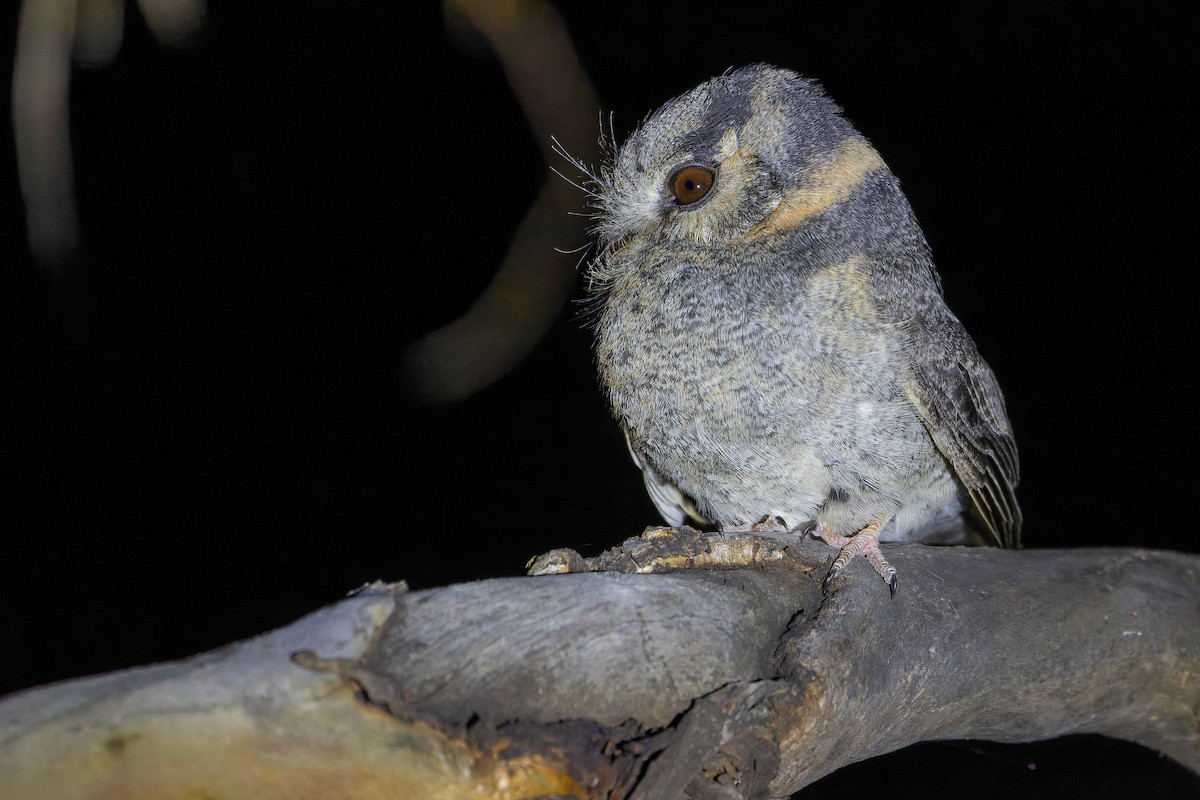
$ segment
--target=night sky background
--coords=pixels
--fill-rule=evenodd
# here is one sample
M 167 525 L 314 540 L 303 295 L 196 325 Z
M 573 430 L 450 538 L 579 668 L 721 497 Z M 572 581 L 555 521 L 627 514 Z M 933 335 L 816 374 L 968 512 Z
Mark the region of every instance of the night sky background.
M 595 553 L 658 521 L 599 391 L 578 303 L 568 304 L 537 349 L 506 377 L 463 403 L 431 408 L 410 398 L 399 378 L 406 346 L 465 311 L 491 278 L 548 169 L 496 61 L 448 36 L 436 2 L 211 3 L 204 33 L 191 49 L 162 49 L 131 10 L 123 50 L 109 67 L 72 73 L 71 130 L 83 237 L 80 257 L 56 277 L 28 256 L 9 124 L 0 136 L 0 691 L 194 654 L 283 625 L 371 580 L 405 580 L 415 589 L 522 572 L 528 557 L 560 545 Z M 879 1 L 836 3 L 563 3 L 557 4 L 620 137 L 663 102 L 729 67 L 765 60 L 818 78 L 899 176 L 933 247 L 950 305 L 967 326 L 1004 386 L 1021 453 L 1026 546 L 1038 548 L 1136 545 L 1200 552 L 1195 520 L 1197 434 L 1195 296 L 1200 71 L 1196 4 L 1035 2 L 922 5 Z M 1200 780 L 1155 753 L 1095 736 L 1031 745 L 932 743 L 846 769 L 805 791 L 805 799 L 882 789 L 891 797 L 1197 797 Z M 2 100 L 7 109 L 17 4 L 3 4 Z

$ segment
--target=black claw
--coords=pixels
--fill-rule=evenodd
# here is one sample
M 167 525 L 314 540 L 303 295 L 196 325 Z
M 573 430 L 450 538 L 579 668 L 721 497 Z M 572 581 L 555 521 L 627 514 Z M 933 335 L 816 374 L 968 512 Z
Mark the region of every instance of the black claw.
M 890 595 L 893 599 L 896 595 L 897 589 L 897 575 L 893 574 L 887 581 L 890 591 Z
M 818 523 L 814 522 L 804 528 L 801 534 L 803 536 L 813 536 L 814 533 L 818 526 Z
M 823 582 L 823 589 L 828 591 L 833 580 L 837 578 L 841 571 L 839 568 L 835 567 L 830 570 Z

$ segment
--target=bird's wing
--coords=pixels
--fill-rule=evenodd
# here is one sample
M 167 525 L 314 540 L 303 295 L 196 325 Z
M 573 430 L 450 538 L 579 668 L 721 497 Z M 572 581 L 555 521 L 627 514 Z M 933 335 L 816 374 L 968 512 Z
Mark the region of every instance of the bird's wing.
M 626 443 L 633 461 L 642 471 L 646 488 L 655 506 L 669 526 L 678 527 L 684 524 L 689 518 L 696 524 L 703 526 L 709 524 L 708 520 L 699 512 L 693 500 L 682 492 L 674 483 L 659 474 L 648 461 L 637 453 L 626 432 Z
M 934 441 L 969 494 L 979 518 L 999 546 L 1015 547 L 1019 546 L 1022 517 L 1015 495 L 1019 477 L 1018 453 L 1000 388 L 992 372 L 957 319 L 949 315 L 935 335 L 925 326 L 914 326 L 914 341 L 910 341 L 913 368 L 905 382 L 905 392 L 921 416 Z

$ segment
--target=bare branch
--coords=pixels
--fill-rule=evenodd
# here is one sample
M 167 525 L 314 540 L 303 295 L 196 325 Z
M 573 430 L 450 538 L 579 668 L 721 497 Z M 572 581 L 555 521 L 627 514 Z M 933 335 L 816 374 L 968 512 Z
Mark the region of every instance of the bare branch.
M 12 112 L 19 181 L 26 210 L 26 226 L 30 250 L 37 260 L 52 269 L 61 268 L 75 252 L 80 238 L 80 224 L 74 196 L 74 175 L 69 133 L 69 87 L 72 57 L 90 67 L 106 66 L 116 55 L 123 39 L 124 3 L 120 0 L 26 0 L 22 3 L 13 73 Z M 202 22 L 205 6 L 203 0 L 141 0 L 138 4 L 148 26 L 162 44 L 179 47 L 189 42 Z
M 895 600 L 857 563 L 826 594 L 821 591 L 829 551 L 815 542 L 772 542 L 754 550 L 753 567 L 686 569 L 658 575 L 598 572 L 483 581 L 410 594 L 377 587 L 266 636 L 191 660 L 31 690 L 0 701 L 0 795 L 77 797 L 101 787 L 117 798 L 155 787 L 157 797 L 182 797 L 200 787 L 221 796 L 461 796 L 468 795 L 666 798 L 784 797 L 843 765 L 929 739 L 968 738 L 1018 742 L 1089 731 L 1142 743 L 1200 772 L 1200 557 L 1143 550 L 1028 551 L 892 545 L 888 555 L 904 580 Z M 696 563 L 719 564 L 718 539 L 683 529 L 673 545 Z M 659 532 L 619 549 L 608 563 L 651 564 L 664 536 Z

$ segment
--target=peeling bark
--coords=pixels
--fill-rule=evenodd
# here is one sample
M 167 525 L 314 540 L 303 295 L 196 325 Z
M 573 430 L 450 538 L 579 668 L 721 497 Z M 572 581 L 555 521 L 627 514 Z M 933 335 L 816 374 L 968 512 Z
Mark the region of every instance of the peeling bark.
M 185 797 L 201 790 L 220 797 L 561 797 L 698 798 L 784 797 L 844 765 L 926 740 L 968 738 L 1013 742 L 1089 732 L 1140 742 L 1200 772 L 1200 557 L 1141 550 L 1030 551 L 891 545 L 887 555 L 902 577 L 894 600 L 865 563 L 852 565 L 827 593 L 821 587 L 830 551 L 816 542 L 755 537 L 719 538 L 686 530 L 649 534 L 590 562 L 562 553 L 540 562 L 625 570 L 484 581 L 413 593 L 378 586 L 274 633 L 186 661 L 36 689 L 0 700 L 0 796 L 111 797 Z

